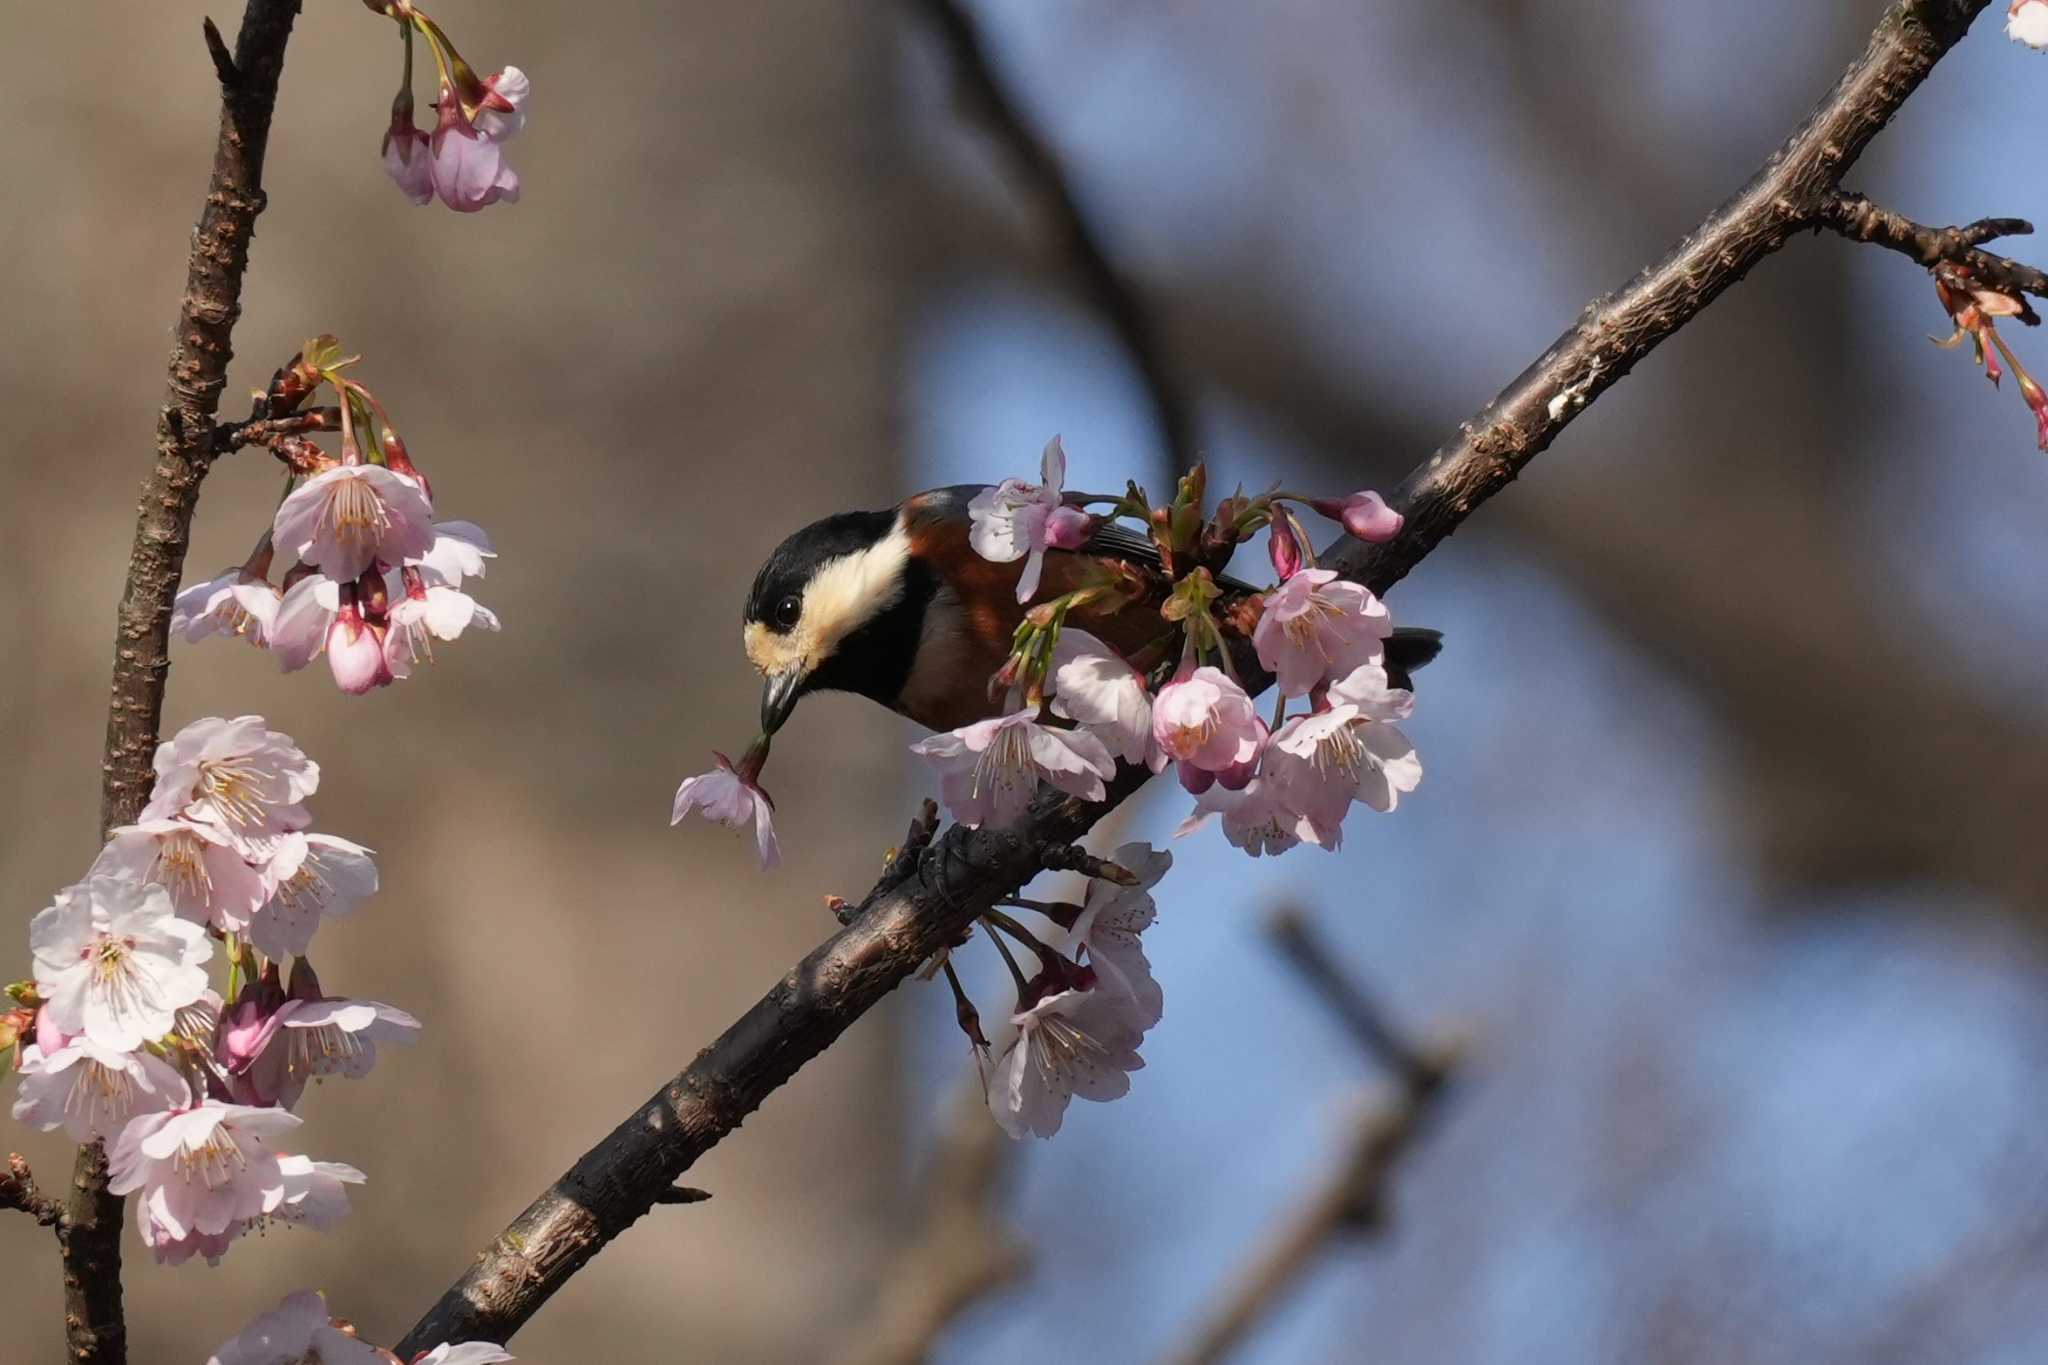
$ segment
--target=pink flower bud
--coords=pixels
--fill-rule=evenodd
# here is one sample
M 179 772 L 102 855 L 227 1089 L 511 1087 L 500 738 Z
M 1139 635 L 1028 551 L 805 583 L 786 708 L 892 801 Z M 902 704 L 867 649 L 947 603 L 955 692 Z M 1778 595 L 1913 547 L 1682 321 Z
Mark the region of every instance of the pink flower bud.
M 1045 527 L 1046 544 L 1052 548 L 1072 551 L 1082 549 L 1093 536 L 1096 528 L 1096 519 L 1077 508 L 1061 506 L 1047 516 Z
M 1393 539 L 1403 528 L 1405 517 L 1390 507 L 1378 493 L 1368 490 L 1352 494 L 1343 501 L 1338 518 L 1348 534 L 1369 543 L 1382 543 Z
M 1287 517 L 1279 514 L 1270 524 L 1268 546 L 1272 564 L 1279 581 L 1284 583 L 1303 567 L 1302 547 Z
M 395 110 L 393 121 L 384 137 L 381 150 L 383 168 L 407 199 L 415 205 L 425 205 L 433 198 L 434 188 L 429 135 L 414 124 L 409 99 L 403 112 Z
M 366 624 L 352 596 L 346 597 L 329 630 L 326 641 L 326 654 L 335 683 L 346 693 L 360 696 L 395 679 L 388 665 L 380 633 Z

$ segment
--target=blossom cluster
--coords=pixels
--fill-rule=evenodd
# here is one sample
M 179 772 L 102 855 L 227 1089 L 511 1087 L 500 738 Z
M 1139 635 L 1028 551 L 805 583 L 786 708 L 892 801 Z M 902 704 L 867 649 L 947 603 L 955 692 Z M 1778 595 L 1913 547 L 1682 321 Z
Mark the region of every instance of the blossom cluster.
M 1116 849 L 1110 859 L 1123 878 L 1090 877 L 1080 902 L 1016 902 L 1046 918 L 1060 931 L 1045 941 L 1007 915 L 992 915 L 990 932 L 1010 934 L 1037 957 L 1040 970 L 1026 978 L 1006 947 L 1003 951 L 1014 977 L 1018 998 L 994 1040 L 982 1040 L 974 1012 L 950 971 L 963 1025 L 974 1043 L 990 1111 L 1011 1138 L 1054 1136 L 1073 1097 L 1106 1103 L 1129 1092 L 1129 1073 L 1145 1065 L 1137 1050 L 1147 1032 L 1163 1018 L 1163 994 L 1142 946 L 1141 935 L 1156 919 L 1156 906 L 1150 892 L 1171 866 L 1171 854 L 1134 841 Z
M 1006 714 L 917 742 L 911 749 L 934 769 L 948 811 L 962 824 L 1005 826 L 1020 819 L 1040 781 L 1085 799 L 1102 799 L 1118 761 L 1173 771 L 1197 805 L 1181 834 L 1219 818 L 1229 842 L 1256 856 L 1308 844 L 1335 851 L 1353 805 L 1386 812 L 1421 781 L 1421 762 L 1397 723 L 1412 712 L 1412 693 L 1390 682 L 1383 651 L 1393 626 L 1387 608 L 1370 590 L 1313 565 L 1309 541 L 1290 502 L 1327 515 L 1361 540 L 1384 541 L 1399 533 L 1403 519 L 1371 491 L 1336 500 L 1278 494 L 1227 498 L 1203 524 L 1201 471 L 1185 480 L 1172 508 L 1153 509 L 1135 487 L 1115 503 L 1109 517 L 1090 516 L 1064 492 L 1065 452 L 1057 437 L 1043 451 L 1039 483 L 1012 479 L 981 493 L 969 506 L 975 551 L 996 562 L 1026 561 L 1017 587 L 1021 602 L 1034 596 L 1046 551 L 1087 545 L 1105 521 L 1127 515 L 1147 526 L 1171 585 L 1159 585 L 1161 617 L 1182 627 L 1179 659 L 1155 693 L 1139 666 L 1067 618 L 1129 611 L 1133 590 L 1115 585 L 1082 588 L 1035 607 L 1019 631 L 1019 646 L 991 689 L 1008 695 Z M 1219 581 L 1210 566 L 1263 526 L 1278 582 L 1264 593 Z M 1236 673 L 1247 647 L 1275 682 L 1276 708 L 1265 719 Z
M 332 385 L 341 400 L 333 412 L 342 437 L 339 458 L 330 457 L 304 435 L 284 437 L 278 453 L 291 469 L 286 494 L 248 561 L 178 592 L 172 630 L 192 642 L 216 635 L 238 637 L 272 652 L 286 672 L 300 670 L 324 654 L 335 683 L 346 693 L 361 694 L 410 676 L 419 662 L 431 660 L 434 640 L 452 641 L 472 627 L 496 631 L 500 621 L 463 589 L 467 579 L 482 577 L 494 550 L 483 529 L 468 521 L 435 521 L 432 490 L 374 393 L 342 372 L 356 358 L 344 356 L 334 337 L 312 339 L 272 385 L 294 407 L 322 383 Z M 279 549 L 297 559 L 276 583 L 269 576 Z
M 1980 286 L 1967 262 L 1943 261 L 1931 268 L 1939 300 L 1953 327 L 1948 338 L 1929 338 L 1944 349 L 1953 349 L 1969 339 L 1975 360 L 1995 389 L 2004 375 L 1999 362 L 2001 355 L 2012 372 L 2020 396 L 2035 419 L 2038 448 L 2048 453 L 2048 391 L 2028 372 L 1995 327 L 1997 318 L 2014 318 L 2027 325 L 2037 325 L 2041 320 L 2023 293 Z M 2041 0 L 2042 15 L 2048 16 L 2048 0 Z M 2048 31 L 2048 17 L 2043 18 L 2043 28 Z
M 365 0 L 369 8 L 398 22 L 404 46 L 403 74 L 380 150 L 384 169 L 408 201 L 422 206 L 436 199 L 457 212 L 475 212 L 494 203 L 518 202 L 520 179 L 506 162 L 503 147 L 524 128 L 530 80 L 519 68 L 510 66 L 487 77 L 479 77 L 458 51 L 444 29 L 409 0 Z M 431 133 L 416 124 L 413 91 L 413 46 L 416 33 L 424 40 L 435 63 L 438 79 L 435 125 Z
M 326 995 L 307 955 L 323 921 L 348 913 L 378 888 L 369 849 L 312 829 L 307 801 L 317 789 L 321 770 L 286 736 L 247 716 L 196 720 L 157 749 L 153 792 L 137 823 L 115 829 L 82 881 L 61 891 L 31 922 L 32 978 L 10 986 L 4 1045 L 14 1047 L 20 1079 L 11 1113 L 22 1123 L 108 1146 L 111 1192 L 137 1195 L 140 1236 L 159 1261 L 177 1263 L 201 1254 L 214 1263 L 245 1233 L 275 1223 L 326 1227 L 348 1211 L 347 1187 L 365 1179 L 351 1166 L 312 1159 L 297 1151 L 295 1108 L 310 1080 L 367 1075 L 382 1044 L 410 1042 L 420 1025 L 404 1012 L 379 1002 Z M 223 990 L 213 990 L 209 964 L 227 968 Z

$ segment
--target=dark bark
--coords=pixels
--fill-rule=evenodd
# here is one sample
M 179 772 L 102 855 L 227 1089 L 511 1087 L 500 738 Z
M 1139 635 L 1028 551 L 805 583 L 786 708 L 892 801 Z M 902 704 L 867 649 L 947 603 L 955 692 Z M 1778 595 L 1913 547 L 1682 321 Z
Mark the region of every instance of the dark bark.
M 222 81 L 222 113 L 212 173 L 193 239 L 170 363 L 167 398 L 158 423 L 154 468 L 143 484 L 128 574 L 118 616 L 103 772 L 101 833 L 134 820 L 148 799 L 168 670 L 168 629 L 201 482 L 215 456 L 214 421 L 224 385 L 254 221 L 263 206 L 262 165 L 287 42 L 300 7 L 299 0 L 250 0 L 230 59 L 210 19 L 205 22 L 207 45 Z M 72 1361 L 117 1365 L 126 1358 L 120 1262 L 123 1201 L 106 1192 L 106 1158 L 100 1143 L 81 1147 L 59 1235 L 65 1286 L 67 1340 Z
M 44 1226 L 55 1226 L 64 1215 L 61 1201 L 42 1193 L 24 1159 L 19 1154 L 10 1154 L 4 1169 L 0 1169 L 0 1207 L 28 1213 Z
M 1851 240 L 1882 246 L 1897 251 L 1930 268 L 1946 262 L 1967 266 L 1971 285 L 2005 291 L 2026 306 L 2025 294 L 2048 298 L 2048 272 L 1981 250 L 1982 244 L 2000 237 L 2032 234 L 2033 224 L 2018 218 L 1985 218 L 1966 225 L 1938 228 L 1924 225 L 1879 206 L 1861 194 L 1841 194 L 1829 201 L 1816 218 L 1815 227 L 1830 229 Z M 2020 320 L 2036 326 L 2040 319 L 2029 309 Z
M 1020 836 L 954 828 L 938 839 L 908 878 L 885 877 L 845 929 L 810 954 L 753 1008 L 530 1205 L 422 1319 L 399 1347 L 401 1357 L 448 1340 L 506 1340 L 599 1249 L 648 1210 L 663 1189 L 940 947 L 952 945 L 975 917 L 1018 887 L 1044 865 L 1035 841 L 1070 843 L 1143 784 L 1146 773 L 1123 770 L 1104 803 L 1088 804 L 1042 792 Z M 1739 193 L 1618 294 L 1592 303 L 1575 325 L 1404 482 L 1393 501 L 1408 517 L 1403 534 L 1385 546 L 1342 540 L 1322 561 L 1383 593 L 1395 584 L 1550 443 L 1584 408 L 1796 232 L 1816 225 L 1861 151 L 1968 29 L 1990 0 L 1899 0 L 1882 17 L 1866 50 L 1814 112 Z

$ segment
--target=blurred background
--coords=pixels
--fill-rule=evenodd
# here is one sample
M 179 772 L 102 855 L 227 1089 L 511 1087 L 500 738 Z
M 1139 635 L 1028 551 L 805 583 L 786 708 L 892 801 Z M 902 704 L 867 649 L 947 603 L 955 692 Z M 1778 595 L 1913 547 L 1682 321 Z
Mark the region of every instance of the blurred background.
M 1032 1257 L 1029 1274 L 960 1315 L 937 1343 L 941 1361 L 1152 1360 L 1187 1340 L 1246 1257 L 1324 1181 L 1385 1082 L 1267 945 L 1265 914 L 1294 902 L 1413 1037 L 1467 1039 L 1461 1072 L 1394 1174 L 1386 1227 L 1333 1245 L 1242 1343 L 1240 1361 L 2036 1361 L 2048 1340 L 2048 1172 L 2040 1078 L 2048 1063 L 2046 614 L 2048 471 L 2020 402 L 1923 338 L 1948 330 L 1927 277 L 1897 255 L 1800 240 L 1661 350 L 1391 597 L 1395 617 L 1448 632 L 1412 725 L 1429 777 L 1396 815 L 1356 828 L 1344 852 L 1252 863 L 1211 834 L 1181 841 L 1148 945 L 1169 1004 L 1127 1100 L 1074 1107 L 1055 1142 L 1005 1150 L 999 1216 Z M 436 483 L 439 513 L 486 525 L 503 552 L 478 592 L 506 629 L 448 647 L 427 675 L 359 701 L 229 642 L 176 647 L 166 723 L 258 711 L 324 764 L 316 825 L 378 849 L 386 889 L 317 946 L 327 987 L 393 1001 L 426 1021 L 422 1042 L 303 1104 L 305 1149 L 370 1173 L 339 1231 L 274 1231 L 208 1267 L 154 1267 L 129 1233 L 132 1359 L 193 1362 L 290 1289 L 316 1285 L 374 1341 L 394 1341 L 511 1215 L 831 929 L 821 896 L 862 894 L 920 794 L 905 723 L 848 697 L 806 702 L 769 771 L 789 860 L 764 878 L 739 839 L 666 825 L 674 783 L 752 734 L 756 689 L 737 644 L 738 605 L 759 559 L 795 525 L 936 483 L 1024 474 L 1059 431 L 1084 487 L 1164 481 L 1167 456 L 1131 359 L 1077 280 L 1045 210 L 954 96 L 953 67 L 919 6 L 446 4 L 433 11 L 480 70 L 517 63 L 534 79 L 520 204 L 468 217 L 405 205 L 376 165 L 399 53 L 390 27 L 352 4 L 311 4 L 290 47 L 226 413 L 313 332 L 338 332 Z M 1879 0 L 1617 7 L 1588 0 L 1240 5 L 1211 0 L 982 0 L 990 55 L 1154 319 L 1216 481 L 1388 488 L 1600 294 L 1652 259 L 1746 177 L 1862 47 Z M 7 260 L 0 622 L 16 660 L 0 690 L 0 876 L 17 930 L 92 859 L 109 635 L 217 112 L 196 2 L 11 7 L 0 46 Z M 914 986 L 875 1012 L 690 1173 L 711 1203 L 657 1211 L 575 1280 L 514 1343 L 522 1360 L 820 1360 L 854 1340 L 918 1216 L 923 1169 L 969 1066 L 943 989 Z M 1984 20 L 1864 159 L 1850 185 L 1928 223 L 2048 212 L 2040 58 Z M 47 1232 L 0 1220 L 0 1357 L 30 1365 L 59 1359 L 59 1282 Z M 188 576 L 240 562 L 269 515 L 281 478 L 244 451 L 208 479 Z M 1102 836 L 1167 838 L 1185 799 L 1156 789 Z M 59 1184 L 68 1149 L 10 1124 L 6 1139 Z M 974 958 L 969 977 L 992 1016 L 1001 968 Z M 2023 357 L 2048 370 L 2048 342 L 2009 327 Z

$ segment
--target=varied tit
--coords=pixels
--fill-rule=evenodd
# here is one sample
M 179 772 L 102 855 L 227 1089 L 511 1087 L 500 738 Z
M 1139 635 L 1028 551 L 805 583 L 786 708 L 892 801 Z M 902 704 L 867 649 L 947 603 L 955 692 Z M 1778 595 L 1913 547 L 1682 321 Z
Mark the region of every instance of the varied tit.
M 983 486 L 959 485 L 917 494 L 893 509 L 831 515 L 789 536 L 761 567 L 746 601 L 743 632 L 746 653 L 765 679 L 761 718 L 764 733 L 777 732 L 801 696 L 819 690 L 842 690 L 867 697 L 933 730 L 950 730 L 1002 713 L 1002 697 L 990 698 L 989 679 L 1004 665 L 1027 607 L 1016 599 L 1024 562 L 998 563 L 984 558 L 970 546 L 968 504 Z M 1104 570 L 1147 576 L 1165 587 L 1157 547 L 1137 531 L 1106 522 L 1082 551 L 1046 550 L 1038 600 L 1046 600 L 1100 580 Z M 1176 629 L 1161 619 L 1157 600 L 1139 600 L 1107 614 L 1076 613 L 1070 620 L 1131 659 Z M 1433 659 L 1442 645 L 1438 631 L 1397 629 L 1386 645 L 1387 668 L 1396 686 L 1408 686 L 1408 673 Z M 1249 586 L 1224 579 L 1225 588 L 1249 592 Z

